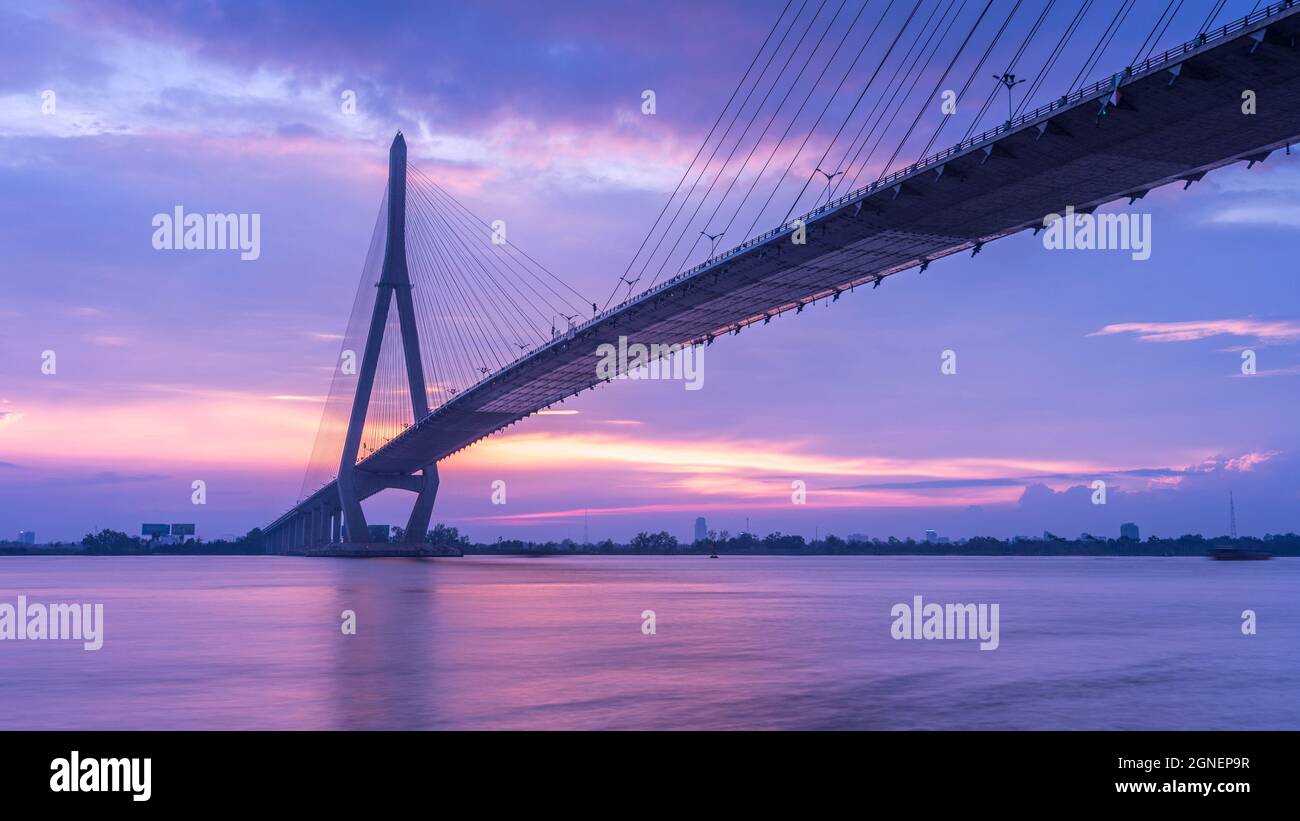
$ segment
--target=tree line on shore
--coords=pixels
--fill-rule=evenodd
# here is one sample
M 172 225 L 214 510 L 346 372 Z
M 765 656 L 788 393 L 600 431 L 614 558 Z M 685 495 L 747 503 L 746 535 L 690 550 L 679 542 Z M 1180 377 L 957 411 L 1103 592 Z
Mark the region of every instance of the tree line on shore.
M 1293 533 L 1255 537 L 1208 537 L 1192 534 L 1171 538 L 1148 537 L 1145 541 L 1088 537 L 1074 540 L 1047 536 L 1040 539 L 975 537 L 960 543 L 936 543 L 899 538 L 846 540 L 833 535 L 809 541 L 802 536 L 775 532 L 761 537 L 748 533 L 710 532 L 708 538 L 685 544 L 666 531 L 637 533 L 627 544 L 608 540 L 582 544 L 569 539 L 543 542 L 501 539 L 490 543 L 474 543 L 454 526 L 438 524 L 426 534 L 426 543 L 439 548 L 456 548 L 466 554 L 509 555 L 610 554 L 650 555 L 679 554 L 788 555 L 1057 555 L 1199 556 L 1208 554 L 1215 546 L 1228 545 L 1245 550 L 1283 556 L 1300 556 L 1300 535 Z M 86 535 L 79 544 L 68 543 L 36 546 L 13 542 L 0 542 L 0 553 L 25 554 L 77 553 L 92 555 L 250 555 L 268 552 L 261 529 L 256 528 L 233 540 L 193 541 L 170 544 L 147 540 L 109 529 Z M 392 528 L 392 541 L 399 542 L 404 536 L 400 528 Z

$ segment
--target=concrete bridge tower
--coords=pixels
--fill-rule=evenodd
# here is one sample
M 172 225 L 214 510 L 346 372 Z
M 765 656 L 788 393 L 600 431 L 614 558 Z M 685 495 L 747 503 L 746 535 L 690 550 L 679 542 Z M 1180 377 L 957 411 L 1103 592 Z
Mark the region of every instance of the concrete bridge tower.
M 429 412 L 406 255 L 406 208 L 407 150 L 404 138 L 399 131 L 391 144 L 387 194 L 387 227 L 383 265 L 359 370 L 355 395 L 342 452 L 337 482 L 342 519 L 338 540 L 361 545 L 369 540 L 367 523 L 361 505 L 363 499 L 385 488 L 400 488 L 414 491 L 417 496 L 405 530 L 405 542 L 418 545 L 424 541 L 439 483 L 436 461 L 423 466 L 420 473 L 386 475 L 362 470 L 356 463 L 391 304 L 395 301 L 414 421 L 421 421 Z

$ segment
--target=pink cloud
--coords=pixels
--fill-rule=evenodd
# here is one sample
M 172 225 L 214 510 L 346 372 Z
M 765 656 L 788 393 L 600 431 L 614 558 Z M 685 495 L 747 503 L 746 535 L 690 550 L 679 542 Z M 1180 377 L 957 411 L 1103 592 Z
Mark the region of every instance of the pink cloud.
M 1137 334 L 1140 342 L 1172 342 L 1193 341 L 1219 335 L 1228 335 L 1249 337 L 1268 342 L 1289 342 L 1300 340 L 1300 322 L 1289 320 L 1258 320 L 1252 318 L 1167 322 L 1141 322 L 1109 324 L 1088 336 L 1101 336 L 1128 333 Z
M 1226 470 L 1238 472 L 1251 472 L 1259 465 L 1268 461 L 1279 454 L 1278 450 L 1265 452 L 1251 452 L 1238 457 L 1227 460 L 1224 466 Z

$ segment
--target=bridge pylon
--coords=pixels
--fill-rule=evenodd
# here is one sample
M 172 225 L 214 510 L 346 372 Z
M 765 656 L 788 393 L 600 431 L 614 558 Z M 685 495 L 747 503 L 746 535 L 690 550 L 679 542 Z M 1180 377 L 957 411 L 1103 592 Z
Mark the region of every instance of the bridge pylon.
M 368 527 L 360 501 L 384 489 L 395 488 L 410 490 L 417 494 L 404 535 L 404 542 L 417 545 L 424 541 L 439 483 L 436 461 L 422 467 L 419 474 L 384 474 L 366 471 L 356 464 L 391 304 L 395 301 L 414 421 L 421 421 L 429 412 L 406 254 L 406 218 L 407 150 L 404 138 L 399 131 L 391 144 L 387 196 L 387 225 L 383 265 L 357 379 L 356 390 L 340 460 L 337 484 L 343 524 L 339 534 L 341 542 L 360 544 L 369 542 Z

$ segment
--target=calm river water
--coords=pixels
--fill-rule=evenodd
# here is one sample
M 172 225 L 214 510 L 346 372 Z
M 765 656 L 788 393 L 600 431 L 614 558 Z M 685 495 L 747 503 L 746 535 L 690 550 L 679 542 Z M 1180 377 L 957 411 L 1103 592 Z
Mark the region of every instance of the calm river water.
M 103 603 L 104 647 L 90 652 L 74 641 L 0 641 L 0 728 L 660 728 L 927 728 L 1300 728 L 1300 559 L 1234 563 L 1178 558 L 780 557 L 584 557 L 349 560 L 260 557 L 0 557 L 0 601 Z M 918 595 L 927 602 L 999 604 L 999 647 L 986 652 L 973 641 L 892 640 L 890 608 Z M 1242 635 L 1242 610 L 1257 613 L 1257 635 Z M 340 631 L 345 609 L 356 613 L 356 635 Z M 645 610 L 654 610 L 655 635 L 642 633 Z

